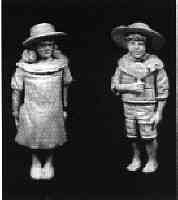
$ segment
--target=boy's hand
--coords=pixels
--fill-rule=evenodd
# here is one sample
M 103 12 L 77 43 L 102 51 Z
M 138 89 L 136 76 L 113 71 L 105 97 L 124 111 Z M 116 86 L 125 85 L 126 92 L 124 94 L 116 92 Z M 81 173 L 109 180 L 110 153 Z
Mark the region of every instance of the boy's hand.
M 129 84 L 129 90 L 134 92 L 141 93 L 144 91 L 144 83 L 142 81 L 138 81 L 135 83 Z
M 154 128 L 156 128 L 159 123 L 162 119 L 162 117 L 160 113 L 159 112 L 155 112 L 150 121 L 151 124 L 154 124 Z
M 111 83 L 111 91 L 115 92 L 113 91 L 115 91 L 117 87 L 116 88 L 116 84 L 113 80 Z

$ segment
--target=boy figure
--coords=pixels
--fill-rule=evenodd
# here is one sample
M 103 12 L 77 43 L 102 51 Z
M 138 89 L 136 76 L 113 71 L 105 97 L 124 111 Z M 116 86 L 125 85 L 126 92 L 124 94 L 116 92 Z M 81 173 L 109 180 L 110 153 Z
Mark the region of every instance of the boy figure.
M 143 167 L 142 172 L 147 173 L 155 172 L 158 167 L 158 162 L 156 156 L 158 146 L 157 137 L 157 126 L 162 118 L 163 112 L 168 96 L 168 78 L 162 61 L 155 55 L 147 54 L 147 45 L 150 41 L 150 47 L 153 49 L 159 49 L 163 45 L 164 39 L 162 35 L 150 28 L 147 24 L 141 23 L 134 23 L 127 26 L 121 26 L 114 28 L 111 34 L 113 40 L 120 46 L 127 49 L 128 53 L 124 55 L 119 59 L 117 68 L 111 82 L 111 90 L 116 91 L 116 95 L 121 94 L 123 103 L 126 127 L 127 137 L 131 139 L 131 143 L 133 150 L 133 155 L 132 162 L 127 167 L 127 171 L 137 171 L 141 166 L 140 152 L 136 138 L 138 137 L 136 130 L 136 125 L 138 124 L 141 139 L 143 139 L 148 157 L 148 160 L 145 166 Z

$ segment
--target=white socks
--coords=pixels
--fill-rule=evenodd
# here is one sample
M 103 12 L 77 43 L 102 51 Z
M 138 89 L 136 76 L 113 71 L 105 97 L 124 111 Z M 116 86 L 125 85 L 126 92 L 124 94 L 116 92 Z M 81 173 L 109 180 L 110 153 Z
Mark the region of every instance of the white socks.
M 54 177 L 54 168 L 51 162 L 46 162 L 43 168 L 42 169 L 41 175 L 41 179 L 47 179 L 48 180 Z
M 37 180 L 44 179 L 48 180 L 53 178 L 54 176 L 54 168 L 52 164 L 52 161 L 50 160 L 48 160 L 45 164 L 43 168 L 42 167 L 41 163 L 40 162 L 36 156 L 33 156 L 32 159 L 32 165 L 30 170 L 30 174 L 31 178 Z

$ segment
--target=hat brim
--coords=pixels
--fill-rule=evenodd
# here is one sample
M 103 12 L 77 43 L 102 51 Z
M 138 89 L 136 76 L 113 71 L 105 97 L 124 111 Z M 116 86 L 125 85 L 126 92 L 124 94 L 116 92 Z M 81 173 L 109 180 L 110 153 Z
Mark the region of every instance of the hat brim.
M 145 36 L 150 39 L 151 44 L 151 48 L 157 50 L 161 48 L 165 42 L 165 38 L 159 33 L 151 29 L 149 30 L 144 29 L 140 28 L 136 28 L 122 27 L 115 27 L 111 33 L 111 36 L 114 41 L 120 46 L 124 48 L 128 47 L 127 46 L 125 38 L 128 35 L 132 33 L 138 33 Z
M 55 40 L 60 38 L 60 39 L 65 36 L 67 35 L 67 33 L 61 32 L 52 32 L 49 34 L 50 33 L 41 35 L 34 37 L 30 37 L 25 40 L 22 44 L 24 45 L 22 46 L 28 46 L 38 42 L 44 39 L 50 38 L 51 40 L 51 38 L 55 39 Z

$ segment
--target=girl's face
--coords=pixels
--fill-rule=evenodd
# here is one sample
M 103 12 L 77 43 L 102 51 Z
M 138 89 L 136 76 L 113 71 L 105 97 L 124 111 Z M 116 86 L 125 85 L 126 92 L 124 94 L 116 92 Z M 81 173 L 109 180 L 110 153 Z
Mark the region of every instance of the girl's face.
M 41 59 L 47 59 L 51 58 L 53 53 L 54 47 L 54 41 L 46 40 L 42 41 L 37 45 L 37 51 Z
M 131 40 L 127 42 L 127 47 L 130 54 L 133 58 L 138 59 L 142 57 L 142 55 L 143 57 L 146 51 L 146 46 L 144 41 L 139 41 Z

